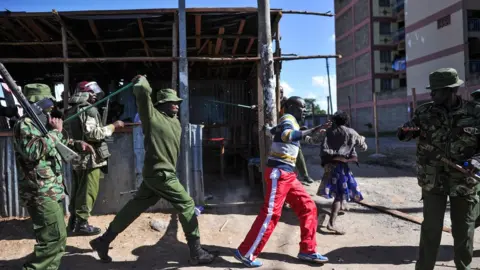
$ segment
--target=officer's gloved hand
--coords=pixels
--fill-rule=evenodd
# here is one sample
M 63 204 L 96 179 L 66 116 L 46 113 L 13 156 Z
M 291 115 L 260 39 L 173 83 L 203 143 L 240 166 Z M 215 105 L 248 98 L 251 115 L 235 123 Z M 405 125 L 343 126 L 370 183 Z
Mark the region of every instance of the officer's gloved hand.
M 413 135 L 413 131 L 417 128 L 413 122 L 409 121 L 402 126 L 397 128 L 397 136 L 399 140 L 409 140 L 412 135 Z

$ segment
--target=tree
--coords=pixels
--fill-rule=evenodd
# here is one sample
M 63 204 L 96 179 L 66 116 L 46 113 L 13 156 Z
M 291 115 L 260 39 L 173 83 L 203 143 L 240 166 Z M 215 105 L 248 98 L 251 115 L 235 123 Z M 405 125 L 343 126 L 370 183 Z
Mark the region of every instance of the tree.
M 313 105 L 315 115 L 327 114 L 326 113 L 326 111 L 321 109 L 319 105 L 320 104 L 315 103 L 316 101 L 316 99 L 312 98 L 305 98 L 306 106 L 307 113 L 310 114 L 312 113 L 312 104 L 314 104 L 314 107 Z

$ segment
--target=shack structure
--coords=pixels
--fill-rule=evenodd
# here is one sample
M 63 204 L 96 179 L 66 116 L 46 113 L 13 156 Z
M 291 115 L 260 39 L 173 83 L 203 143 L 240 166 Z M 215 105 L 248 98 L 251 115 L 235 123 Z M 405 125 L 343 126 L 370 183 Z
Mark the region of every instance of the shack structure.
M 74 90 L 77 83 L 84 80 L 94 80 L 108 93 L 128 83 L 136 74 L 145 74 L 155 91 L 164 88 L 175 88 L 184 100 L 180 118 L 186 135 L 182 135 L 182 155 L 190 151 L 190 156 L 181 156 L 177 169 L 180 173 L 184 167 L 189 179 L 180 179 L 198 204 L 204 204 L 206 192 L 222 203 L 228 201 L 226 189 L 235 190 L 238 185 L 249 186 L 251 191 L 261 190 L 261 183 L 248 181 L 248 168 L 259 156 L 259 131 L 263 125 L 258 111 L 262 112 L 263 98 L 259 68 L 260 62 L 258 38 L 258 8 L 185 8 L 180 5 L 179 9 L 121 10 L 50 12 L 0 12 L 0 60 L 7 68 L 19 86 L 34 82 L 46 83 L 54 89 L 55 85 L 63 83 L 63 108 L 68 106 L 67 100 Z M 94 213 L 99 214 L 115 213 L 129 200 L 141 182 L 141 169 L 143 165 L 143 135 L 140 127 L 128 126 L 115 133 L 109 142 L 112 155 L 109 161 L 109 172 L 104 177 Z M 27 212 L 19 205 L 17 174 L 12 143 L 12 132 L 5 125 L 0 132 L 0 216 L 24 216 Z M 274 44 L 274 65 L 276 85 L 276 104 L 280 104 L 278 98 L 282 61 L 319 58 L 336 58 L 336 55 L 293 56 L 282 56 L 280 45 L 280 20 L 285 13 L 333 16 L 329 14 L 271 9 L 271 31 Z M 137 111 L 132 88 L 116 96 L 110 101 L 109 122 L 118 119 L 133 123 Z M 66 183 L 68 188 L 71 178 L 70 167 L 66 166 Z M 161 202 L 151 209 L 171 207 L 167 203 Z

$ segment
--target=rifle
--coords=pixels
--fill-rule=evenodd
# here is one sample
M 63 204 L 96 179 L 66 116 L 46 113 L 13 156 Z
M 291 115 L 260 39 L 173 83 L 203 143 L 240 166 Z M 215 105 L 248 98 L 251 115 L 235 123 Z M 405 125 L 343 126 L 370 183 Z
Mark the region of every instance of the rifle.
M 480 182 L 480 176 L 471 172 L 463 167 L 452 161 L 443 156 L 439 153 L 437 153 L 441 150 L 437 150 L 435 146 L 428 144 L 424 143 L 420 143 L 418 144 L 420 149 L 425 150 L 433 154 L 434 154 L 436 159 L 441 161 L 447 165 L 470 177 L 474 178 L 476 181 L 475 185 L 476 184 Z
M 48 136 L 48 130 L 40 119 L 40 117 L 45 118 L 47 116 L 43 113 L 42 109 L 37 106 L 32 107 L 24 95 L 18 89 L 18 87 L 9 73 L 2 63 L 0 63 L 0 74 L 3 78 L 12 92 L 15 96 L 24 109 L 26 113 L 34 122 L 44 136 Z M 74 159 L 79 158 L 79 155 L 67 146 L 60 142 L 58 142 L 55 146 L 58 152 L 61 156 L 64 161 L 68 162 Z

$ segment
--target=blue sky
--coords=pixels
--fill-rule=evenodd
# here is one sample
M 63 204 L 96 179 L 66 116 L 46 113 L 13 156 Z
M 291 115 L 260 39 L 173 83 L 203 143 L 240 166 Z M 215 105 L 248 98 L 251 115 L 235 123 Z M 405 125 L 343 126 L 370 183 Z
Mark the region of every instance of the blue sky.
M 334 33 L 334 18 L 326 17 L 286 14 L 281 19 L 281 41 L 282 53 L 287 54 L 293 53 L 299 55 L 335 54 Z M 284 62 L 281 74 L 281 82 L 284 87 L 287 96 L 295 95 L 307 98 L 316 98 L 322 109 L 326 109 L 328 91 L 327 80 L 326 63 L 324 59 L 310 59 Z M 76 10 L 121 9 L 173 8 L 178 7 L 178 0 L 113 0 L 109 1 L 103 0 L 83 0 L 79 1 L 63 0 L 2 0 L 0 7 L 15 11 L 50 11 L 54 9 L 59 11 Z M 287 10 L 304 10 L 320 12 L 334 11 L 333 0 L 303 0 L 299 1 L 289 0 L 270 0 L 271 8 L 279 8 Z M 257 7 L 257 0 L 186 0 L 186 7 Z M 336 96 L 335 59 L 329 59 L 330 69 L 334 111 L 336 108 Z

